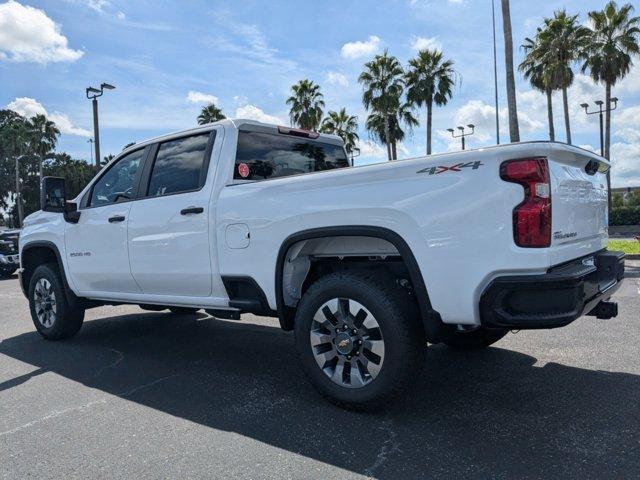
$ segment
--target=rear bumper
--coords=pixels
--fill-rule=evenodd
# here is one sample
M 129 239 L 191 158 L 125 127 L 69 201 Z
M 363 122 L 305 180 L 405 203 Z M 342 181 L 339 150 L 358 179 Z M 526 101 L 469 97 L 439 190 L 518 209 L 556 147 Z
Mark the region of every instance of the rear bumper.
M 547 273 L 540 275 L 505 276 L 494 279 L 485 290 L 480 299 L 480 313 L 482 325 L 491 328 L 532 329 L 561 327 L 570 323 L 582 315 L 596 310 L 600 312 L 602 308 L 595 309 L 601 302 L 607 300 L 619 287 L 624 276 L 624 253 L 620 252 L 603 250 L 592 255 L 551 268 Z

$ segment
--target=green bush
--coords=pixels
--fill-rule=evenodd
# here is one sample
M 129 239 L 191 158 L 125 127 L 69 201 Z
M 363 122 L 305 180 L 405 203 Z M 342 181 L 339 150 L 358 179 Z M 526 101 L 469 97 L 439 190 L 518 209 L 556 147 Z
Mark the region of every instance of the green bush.
M 612 208 L 611 212 L 610 225 L 614 225 L 618 226 L 625 225 L 640 225 L 640 206 L 628 206 L 624 207 L 620 207 Z

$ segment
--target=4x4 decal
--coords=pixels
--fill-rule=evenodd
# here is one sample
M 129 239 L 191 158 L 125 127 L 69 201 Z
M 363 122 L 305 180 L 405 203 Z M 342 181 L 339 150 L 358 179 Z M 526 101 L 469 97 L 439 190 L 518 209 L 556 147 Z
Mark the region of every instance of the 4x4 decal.
M 441 166 L 427 167 L 415 173 L 428 173 L 429 175 L 438 174 L 450 171 L 455 172 L 460 172 L 462 168 L 470 168 L 473 170 L 479 169 L 478 168 L 483 165 L 479 160 L 474 162 L 459 163 L 454 165 L 448 166 Z

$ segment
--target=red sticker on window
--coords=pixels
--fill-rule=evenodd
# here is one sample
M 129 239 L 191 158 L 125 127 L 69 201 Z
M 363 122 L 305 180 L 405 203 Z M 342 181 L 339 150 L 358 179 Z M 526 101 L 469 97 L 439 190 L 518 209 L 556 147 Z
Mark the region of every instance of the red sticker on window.
M 247 178 L 249 175 L 250 171 L 249 166 L 245 163 L 240 163 L 238 166 L 238 171 L 239 175 L 243 178 Z

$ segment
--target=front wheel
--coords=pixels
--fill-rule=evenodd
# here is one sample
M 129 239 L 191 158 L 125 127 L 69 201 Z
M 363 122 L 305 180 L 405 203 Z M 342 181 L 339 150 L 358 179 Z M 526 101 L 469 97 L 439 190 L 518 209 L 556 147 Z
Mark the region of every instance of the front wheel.
M 488 347 L 501 339 L 507 334 L 509 330 L 503 329 L 490 329 L 483 327 L 479 327 L 470 331 L 459 330 L 454 333 L 452 337 L 443 342 L 453 348 L 461 350 L 474 350 Z
M 386 406 L 417 376 L 423 366 L 425 340 L 421 325 L 407 305 L 411 302 L 405 291 L 383 275 L 351 272 L 339 272 L 320 278 L 307 290 L 299 304 L 295 321 L 295 340 L 304 371 L 316 389 L 329 400 L 343 407 L 362 410 L 374 410 Z
M 72 337 L 80 330 L 84 317 L 84 309 L 71 306 L 67 301 L 60 272 L 55 264 L 45 264 L 36 268 L 30 279 L 29 288 L 29 302 L 32 319 L 37 330 L 46 340 L 58 340 Z

